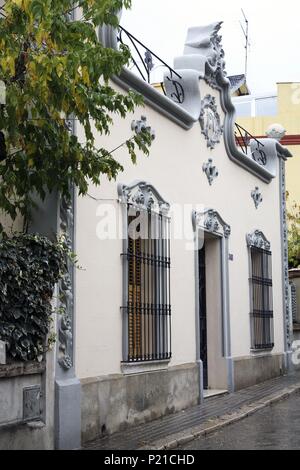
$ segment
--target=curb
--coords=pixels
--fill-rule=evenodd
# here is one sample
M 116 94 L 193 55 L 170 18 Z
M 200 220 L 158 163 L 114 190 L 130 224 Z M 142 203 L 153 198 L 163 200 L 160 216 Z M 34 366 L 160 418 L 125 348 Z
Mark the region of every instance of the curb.
M 254 402 L 241 408 L 232 414 L 220 416 L 209 420 L 196 427 L 194 427 L 181 433 L 172 434 L 167 440 L 162 440 L 154 442 L 152 445 L 143 446 L 138 450 L 155 450 L 160 451 L 177 449 L 179 447 L 187 444 L 201 437 L 205 437 L 230 425 L 240 421 L 258 412 L 265 408 L 281 401 L 285 400 L 300 391 L 300 384 L 284 389 L 281 392 L 274 395 L 271 395 L 265 399 Z M 213 420 L 214 424 L 210 425 Z

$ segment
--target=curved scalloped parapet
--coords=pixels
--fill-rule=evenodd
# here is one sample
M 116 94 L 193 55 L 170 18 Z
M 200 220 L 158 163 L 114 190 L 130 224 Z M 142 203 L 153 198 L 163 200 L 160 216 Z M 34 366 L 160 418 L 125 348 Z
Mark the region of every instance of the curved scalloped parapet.
M 179 86 L 183 89 L 179 91 L 172 81 L 168 80 L 167 76 L 164 77 L 164 85 L 167 96 L 165 96 L 128 69 L 124 68 L 119 77 L 112 77 L 116 83 L 127 90 L 132 88 L 143 95 L 146 103 L 184 128 L 189 130 L 199 119 L 201 114 L 203 101 L 200 96 L 199 79 L 203 79 L 213 88 L 220 92 L 221 105 L 225 115 L 224 130 L 224 139 L 226 151 L 230 159 L 265 182 L 270 183 L 276 176 L 277 158 L 287 159 L 292 156 L 290 152 L 274 139 L 259 139 L 263 144 L 264 164 L 260 164 L 260 157 L 257 153 L 257 141 L 250 142 L 250 155 L 246 155 L 238 148 L 234 131 L 235 121 L 235 109 L 231 96 L 230 82 L 226 75 L 225 69 L 224 52 L 222 48 L 222 38 L 218 33 L 223 22 L 218 22 L 207 26 L 189 28 L 185 46 L 184 55 L 175 59 L 174 66 L 181 78 Z M 115 28 L 104 26 L 100 31 L 99 36 L 102 43 L 111 48 L 118 49 L 117 33 Z M 184 94 L 184 101 L 178 104 L 171 99 L 174 93 Z

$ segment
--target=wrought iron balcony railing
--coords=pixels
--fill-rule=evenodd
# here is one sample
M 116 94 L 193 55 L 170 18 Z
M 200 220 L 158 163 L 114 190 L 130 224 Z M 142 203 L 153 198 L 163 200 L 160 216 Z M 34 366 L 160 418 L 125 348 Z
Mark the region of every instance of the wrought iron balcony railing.
M 235 125 L 236 130 L 235 131 L 236 142 L 238 146 L 246 156 L 251 156 L 254 161 L 263 166 L 266 166 L 267 162 L 267 158 L 266 153 L 264 150 L 264 144 L 253 136 L 245 129 L 237 123 Z M 250 148 L 250 143 L 251 141 L 256 143 L 254 148 Z
M 184 101 L 184 90 L 180 81 L 182 78 L 179 74 L 164 61 L 160 58 L 151 50 L 124 28 L 120 24 L 117 38 L 118 42 L 127 46 L 130 48 L 132 57 L 131 59 L 133 64 L 132 68 L 135 68 L 143 80 L 150 84 L 151 84 L 151 74 L 156 66 L 164 66 L 169 72 L 167 79 L 174 85 L 174 92 L 169 96 L 175 103 L 182 104 Z M 161 83 L 161 87 L 165 96 L 167 96 L 163 81 Z M 154 59 L 159 63 L 155 65 Z

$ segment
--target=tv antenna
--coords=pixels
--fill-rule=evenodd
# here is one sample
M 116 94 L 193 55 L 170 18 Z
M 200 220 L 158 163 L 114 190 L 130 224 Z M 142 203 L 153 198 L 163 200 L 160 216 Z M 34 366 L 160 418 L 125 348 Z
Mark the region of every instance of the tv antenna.
M 250 43 L 249 42 L 249 22 L 243 9 L 241 9 L 244 19 L 244 25 L 240 20 L 240 25 L 242 29 L 243 33 L 245 37 L 246 42 L 245 47 L 245 77 L 247 77 L 248 67 L 248 56 Z

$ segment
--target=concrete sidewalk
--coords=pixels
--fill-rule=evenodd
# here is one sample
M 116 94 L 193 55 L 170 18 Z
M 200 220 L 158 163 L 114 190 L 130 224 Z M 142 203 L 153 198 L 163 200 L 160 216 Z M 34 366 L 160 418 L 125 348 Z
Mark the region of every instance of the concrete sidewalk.
M 300 372 L 296 372 L 287 376 L 279 377 L 232 394 L 206 399 L 203 404 L 175 414 L 167 416 L 155 421 L 129 428 L 124 431 L 87 443 L 83 448 L 91 450 L 154 450 L 175 449 L 203 435 L 207 435 L 244 418 L 274 403 L 286 398 L 295 393 L 300 392 Z

